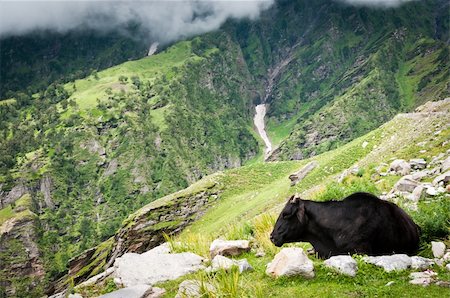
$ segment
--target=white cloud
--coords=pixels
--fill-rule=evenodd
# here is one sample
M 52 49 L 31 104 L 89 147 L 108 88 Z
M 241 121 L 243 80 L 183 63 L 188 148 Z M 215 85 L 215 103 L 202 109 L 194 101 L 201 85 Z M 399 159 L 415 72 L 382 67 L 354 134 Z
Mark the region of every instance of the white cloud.
M 274 0 L 249 0 L 245 1 L 229 0 L 225 1 L 205 0 L 186 0 L 178 1 L 162 0 L 158 1 L 144 0 L 133 0 L 113 1 L 109 0 L 91 1 L 82 0 L 76 1 L 65 0 L 53 1 L 8 1 L 0 0 L 0 36 L 15 35 L 23 34 L 36 29 L 49 29 L 61 32 L 80 27 L 84 27 L 103 30 L 115 28 L 133 21 L 141 23 L 148 31 L 151 36 L 161 42 L 169 42 L 184 37 L 206 32 L 217 29 L 229 18 L 248 18 L 253 19 L 258 17 L 261 11 L 268 8 L 273 4 Z
M 384 7 L 396 7 L 402 4 L 413 1 L 417 1 L 415 0 L 337 0 L 339 1 L 358 6 L 363 6 Z

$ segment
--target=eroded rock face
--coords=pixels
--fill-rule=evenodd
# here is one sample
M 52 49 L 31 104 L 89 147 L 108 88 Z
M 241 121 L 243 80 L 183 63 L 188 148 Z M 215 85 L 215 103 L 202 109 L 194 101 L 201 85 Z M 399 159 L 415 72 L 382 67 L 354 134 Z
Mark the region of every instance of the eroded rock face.
M 141 284 L 152 285 L 156 283 L 169 280 L 173 280 L 185 275 L 205 268 L 203 265 L 203 259 L 202 257 L 192 253 L 166 254 L 142 254 L 128 253 L 118 258 L 117 258 L 114 264 L 115 271 L 113 275 L 116 281 L 126 287 L 129 287 Z
M 275 257 L 272 262 L 267 265 L 266 274 L 274 277 L 285 276 L 291 276 L 298 275 L 309 279 L 315 276 L 313 263 L 307 256 L 301 248 L 283 248 Z
M 373 257 L 375 256 L 364 257 L 363 260 L 368 263 L 381 267 L 387 272 L 389 272 L 399 270 L 405 270 L 411 267 L 412 263 L 411 258 L 405 254 L 394 254 L 396 255 L 383 256 L 379 256 Z
M 346 275 L 354 277 L 356 274 L 358 270 L 357 263 L 351 256 L 341 255 L 343 256 L 334 256 L 324 261 L 325 266 L 329 268 L 331 268 L 340 273 Z
M 250 251 L 250 244 L 248 240 L 228 240 L 216 239 L 211 243 L 210 248 L 210 252 L 211 258 L 213 258 L 217 255 L 230 256 L 236 256 L 241 254 L 244 252 Z

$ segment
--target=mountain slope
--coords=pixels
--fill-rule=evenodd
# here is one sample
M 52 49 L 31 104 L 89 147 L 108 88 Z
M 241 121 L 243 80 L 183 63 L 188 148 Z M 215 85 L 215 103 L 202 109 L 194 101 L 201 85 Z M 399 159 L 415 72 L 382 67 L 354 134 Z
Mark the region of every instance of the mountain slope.
M 378 194 L 389 191 L 400 176 L 380 176 L 376 168 L 394 158 L 423 158 L 429 162 L 433 157 L 442 153 L 447 156 L 450 149 L 450 123 L 448 117 L 450 110 L 450 99 L 428 106 L 419 112 L 399 115 L 379 128 L 337 149 L 304 161 L 277 162 L 252 165 L 226 171 L 205 178 L 184 190 L 154 201 L 129 217 L 123 224 L 115 236 L 97 247 L 72 260 L 69 274 L 76 284 L 107 269 L 112 265 L 115 258 L 126 252 L 142 253 L 164 241 L 163 232 L 170 235 L 182 232 L 176 240 L 184 244 L 184 249 L 194 249 L 207 254 L 210 241 L 218 237 L 240 237 L 254 225 L 268 216 L 276 216 L 288 196 L 297 192 L 305 199 L 339 198 L 356 191 L 369 191 Z M 421 226 L 423 234 L 429 233 L 429 226 L 443 224 L 444 230 L 448 228 L 448 223 L 439 221 L 450 208 L 448 198 L 439 198 L 420 203 L 418 212 L 407 209 Z M 312 160 L 319 164 L 305 179 L 295 186 L 291 186 L 288 176 Z M 252 239 L 260 244 L 272 257 L 277 250 L 269 241 L 266 234 L 257 236 L 257 231 L 253 231 Z M 346 178 L 343 182 L 337 183 L 338 175 L 347 169 L 358 167 L 358 174 Z M 273 285 L 258 274 L 251 277 L 257 284 L 263 280 L 263 286 L 268 292 Z M 383 293 L 384 284 L 380 284 L 374 291 Z M 434 287 L 432 293 L 440 293 L 446 289 Z M 167 283 L 175 291 L 180 280 L 175 283 Z M 273 217 L 266 228 L 271 229 Z M 408 201 L 400 202 L 408 207 Z M 64 278 L 59 286 L 64 286 Z M 433 233 L 426 236 L 433 237 Z M 427 212 L 425 217 L 422 212 Z

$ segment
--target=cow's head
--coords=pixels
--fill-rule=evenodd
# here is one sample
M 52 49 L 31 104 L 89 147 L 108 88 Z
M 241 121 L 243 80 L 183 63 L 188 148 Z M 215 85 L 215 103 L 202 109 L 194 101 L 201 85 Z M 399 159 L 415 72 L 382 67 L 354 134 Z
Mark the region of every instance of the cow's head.
M 270 237 L 271 241 L 278 247 L 282 246 L 285 243 L 296 242 L 300 241 L 300 239 L 308 220 L 305 211 L 305 207 L 304 203 L 297 194 L 289 198 L 287 203 L 278 218 L 276 222 L 273 230 Z

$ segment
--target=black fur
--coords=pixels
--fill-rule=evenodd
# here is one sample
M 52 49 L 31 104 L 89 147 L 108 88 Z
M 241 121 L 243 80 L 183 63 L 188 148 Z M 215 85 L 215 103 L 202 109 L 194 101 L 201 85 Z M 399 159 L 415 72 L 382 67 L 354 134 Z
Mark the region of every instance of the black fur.
M 273 243 L 277 246 L 292 242 L 310 242 L 320 257 L 327 258 L 334 255 L 351 254 L 356 253 L 372 255 L 382 255 L 396 253 L 414 254 L 419 246 L 420 229 L 404 211 L 394 204 L 380 199 L 370 193 L 355 193 L 340 201 L 316 202 L 298 199 L 291 197 L 278 218 L 270 238 Z

